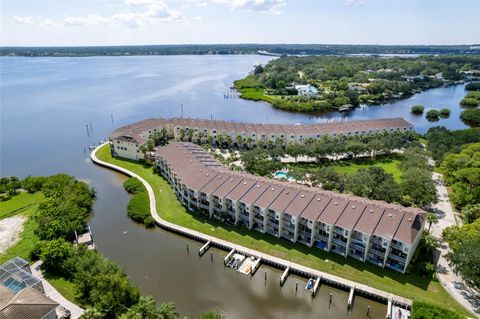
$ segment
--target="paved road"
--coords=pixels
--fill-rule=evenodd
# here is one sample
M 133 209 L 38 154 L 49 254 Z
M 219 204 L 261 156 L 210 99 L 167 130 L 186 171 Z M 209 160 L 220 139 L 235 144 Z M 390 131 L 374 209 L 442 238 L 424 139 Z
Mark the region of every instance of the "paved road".
M 43 277 L 43 274 L 40 269 L 41 261 L 38 261 L 31 265 L 32 274 L 36 277 L 42 280 L 42 282 L 45 292 L 46 296 L 47 296 L 58 303 L 63 307 L 71 311 L 71 319 L 77 319 L 83 314 L 84 310 L 66 299 Z
M 462 278 L 456 275 L 448 264 L 444 256 L 449 250 L 448 243 L 441 241 L 441 245 L 436 255 L 437 259 L 437 277 L 449 293 L 462 305 L 471 312 L 476 314 L 476 316 L 480 318 L 480 296 L 466 286 Z M 443 182 L 442 175 L 434 172 L 433 177 L 436 183 L 437 192 L 439 196 L 439 202 L 434 207 L 437 211 L 439 223 L 431 226 L 431 232 L 436 238 L 441 238 L 442 232 L 446 227 L 457 225 L 452 207 L 450 203 L 446 187 Z

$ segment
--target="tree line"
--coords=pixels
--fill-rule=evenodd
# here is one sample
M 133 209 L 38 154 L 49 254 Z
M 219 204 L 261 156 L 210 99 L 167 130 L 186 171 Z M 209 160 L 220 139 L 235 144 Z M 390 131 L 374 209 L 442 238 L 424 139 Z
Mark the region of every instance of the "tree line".
M 357 106 L 361 103 L 373 104 L 384 103 L 394 99 L 404 98 L 422 90 L 440 86 L 446 83 L 453 83 L 466 77 L 463 71 L 480 70 L 480 58 L 476 56 L 465 56 L 424 56 L 405 58 L 396 57 L 387 59 L 375 56 L 311 56 L 297 57 L 293 56 L 283 57 L 270 61 L 263 67 L 256 66 L 252 73 L 245 78 L 234 82 L 236 88 L 240 91 L 243 98 L 257 100 L 263 100 L 280 109 L 307 112 L 329 110 L 347 105 Z M 299 96 L 293 87 L 292 83 L 306 84 L 313 85 L 319 93 L 305 96 Z

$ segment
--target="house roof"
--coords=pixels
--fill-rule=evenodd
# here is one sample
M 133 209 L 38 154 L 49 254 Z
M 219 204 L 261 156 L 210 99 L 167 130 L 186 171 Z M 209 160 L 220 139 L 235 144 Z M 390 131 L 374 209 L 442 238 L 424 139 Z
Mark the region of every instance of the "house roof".
M 0 319 L 39 319 L 44 317 L 56 309 L 59 304 L 52 300 L 42 293 L 31 287 L 27 287 L 12 296 L 5 305 L 0 305 Z M 0 290 L 0 293 L 4 294 L 6 292 Z
M 425 212 L 417 208 L 409 208 L 380 201 L 366 199 L 355 196 L 335 193 L 318 188 L 311 188 L 253 175 L 247 173 L 232 171 L 218 162 L 198 145 L 192 143 L 182 142 L 180 143 L 171 143 L 157 150 L 157 156 L 164 159 L 182 183 L 186 184 L 190 189 L 199 190 L 232 200 L 240 200 L 246 203 L 305 218 L 312 221 L 316 220 L 323 223 L 361 232 L 369 235 L 373 234 L 388 239 L 394 238 L 405 243 L 409 243 L 423 227 Z

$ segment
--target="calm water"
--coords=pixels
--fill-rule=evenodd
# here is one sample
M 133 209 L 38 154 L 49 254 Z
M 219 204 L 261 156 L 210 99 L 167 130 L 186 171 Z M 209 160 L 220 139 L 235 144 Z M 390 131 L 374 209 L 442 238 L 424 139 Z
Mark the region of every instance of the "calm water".
M 121 264 L 144 294 L 151 294 L 160 302 L 174 300 L 181 313 L 190 316 L 213 307 L 219 308 L 229 318 L 346 318 L 347 293 L 325 286 L 321 286 L 319 295 L 313 300 L 304 291 L 305 280 L 291 276 L 283 288 L 278 285 L 280 274 L 277 270 L 262 267 L 253 278 L 223 268 L 222 258 L 223 252 L 213 250 L 214 262 L 208 257 L 199 260 L 193 248 L 199 245 L 189 241 L 192 254 L 188 255 L 185 248 L 187 240 L 157 229 L 149 232 L 126 218 L 127 195 L 121 185 L 124 177 L 93 165 L 83 148 L 104 138 L 115 128 L 130 122 L 154 116 L 180 116 L 182 103 L 185 116 L 257 122 L 311 123 L 341 116 L 356 119 L 402 116 L 416 125 L 421 133 L 433 125 L 444 125 L 452 129 L 466 127 L 458 118 L 460 110 L 458 104 L 465 93 L 463 86 L 435 89 L 392 104 L 355 110 L 347 114 L 309 115 L 277 111 L 266 104 L 236 99 L 224 99 L 224 94 L 234 80 L 244 76 L 258 62 L 265 63 L 270 58 L 261 56 L 170 56 L 164 57 L 20 58 L 0 58 L 0 91 L 1 95 L 0 138 L 0 176 L 47 175 L 62 172 L 66 172 L 90 183 L 98 192 L 91 224 L 98 249 L 107 256 Z M 429 108 L 449 107 L 452 111 L 450 118 L 433 124 L 422 118 L 410 115 L 409 110 L 413 104 L 422 104 Z M 371 318 L 384 318 L 387 307 L 356 296 L 353 313 L 348 314 L 348 318 L 365 318 L 367 305 L 371 306 Z M 85 125 L 91 123 L 94 136 L 88 136 Z M 334 295 L 332 306 L 328 309 L 328 297 L 331 291 Z M 295 281 L 299 281 L 299 292 L 295 295 Z M 267 270 L 267 283 L 263 281 Z

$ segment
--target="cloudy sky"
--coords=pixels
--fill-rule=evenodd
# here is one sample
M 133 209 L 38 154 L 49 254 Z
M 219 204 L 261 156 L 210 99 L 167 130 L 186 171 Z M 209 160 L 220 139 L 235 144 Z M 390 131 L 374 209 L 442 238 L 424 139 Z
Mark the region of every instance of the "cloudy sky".
M 213 43 L 319 43 L 342 44 L 458 44 L 480 43 L 480 0 L 291 0 L 68 0 L 0 0 L 1 21 L 0 42 L 1 46 L 102 45 L 156 44 Z

